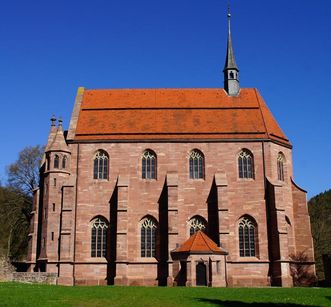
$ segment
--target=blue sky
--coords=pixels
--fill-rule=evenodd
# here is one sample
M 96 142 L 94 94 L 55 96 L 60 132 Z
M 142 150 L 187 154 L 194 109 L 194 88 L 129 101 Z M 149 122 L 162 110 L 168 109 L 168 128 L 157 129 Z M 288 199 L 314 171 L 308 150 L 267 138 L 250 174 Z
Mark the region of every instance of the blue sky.
M 225 58 L 227 27 L 226 14 L 227 0 L 169 0 L 151 1 L 115 0 L 25 1 L 2 1 L 0 13 L 0 96 L 1 110 L 0 133 L 1 140 L 0 179 L 4 184 L 6 180 L 5 167 L 16 160 L 20 150 L 29 145 L 44 144 L 47 139 L 51 115 L 62 116 L 66 128 L 69 122 L 77 87 L 82 86 L 89 88 L 140 88 L 223 87 L 222 71 Z M 328 159 L 331 152 L 331 108 L 330 104 L 331 70 L 331 1 L 327 0 L 249 0 L 232 0 L 232 28 L 234 49 L 241 76 L 241 87 L 257 87 L 282 128 L 294 146 L 293 151 L 295 181 L 312 196 L 331 187 L 331 164 Z

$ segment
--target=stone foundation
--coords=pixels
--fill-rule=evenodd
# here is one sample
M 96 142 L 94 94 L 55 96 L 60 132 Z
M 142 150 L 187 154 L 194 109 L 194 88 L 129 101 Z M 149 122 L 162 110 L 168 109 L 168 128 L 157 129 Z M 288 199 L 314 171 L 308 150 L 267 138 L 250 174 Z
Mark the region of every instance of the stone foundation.
M 56 273 L 36 272 L 13 272 L 12 275 L 11 281 L 25 283 L 34 283 L 43 284 L 56 285 L 57 283 L 57 275 Z

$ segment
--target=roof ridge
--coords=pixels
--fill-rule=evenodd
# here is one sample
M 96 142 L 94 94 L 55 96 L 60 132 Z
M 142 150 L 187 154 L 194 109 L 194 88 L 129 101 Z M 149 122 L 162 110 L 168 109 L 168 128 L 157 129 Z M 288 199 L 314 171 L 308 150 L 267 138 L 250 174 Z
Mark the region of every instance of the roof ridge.
M 206 244 L 211 251 L 213 251 L 213 248 L 211 247 L 206 239 L 207 238 L 211 240 L 206 234 L 201 231 L 201 235 Z
M 225 91 L 224 88 L 216 87 L 180 87 L 158 87 L 154 88 L 93 88 L 89 89 L 85 88 L 84 90 L 88 92 L 89 91 L 116 91 L 129 90 L 133 91 L 146 90 L 218 90 L 222 91 L 221 90 Z M 241 89 L 255 89 L 257 88 L 251 87 L 244 88 L 246 87 L 242 88 Z

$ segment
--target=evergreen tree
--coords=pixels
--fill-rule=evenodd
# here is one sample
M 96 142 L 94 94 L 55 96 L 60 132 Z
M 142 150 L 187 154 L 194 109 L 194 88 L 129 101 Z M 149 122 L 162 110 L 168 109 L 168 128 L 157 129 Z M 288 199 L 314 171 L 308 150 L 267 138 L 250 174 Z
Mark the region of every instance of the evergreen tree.
M 317 274 L 320 279 L 324 279 L 324 271 L 322 259 L 322 254 L 329 254 L 331 257 L 331 188 L 330 190 L 323 192 L 314 197 L 309 200 L 308 205 L 309 212 L 311 221 L 312 233 L 314 242 L 314 246 L 316 266 Z

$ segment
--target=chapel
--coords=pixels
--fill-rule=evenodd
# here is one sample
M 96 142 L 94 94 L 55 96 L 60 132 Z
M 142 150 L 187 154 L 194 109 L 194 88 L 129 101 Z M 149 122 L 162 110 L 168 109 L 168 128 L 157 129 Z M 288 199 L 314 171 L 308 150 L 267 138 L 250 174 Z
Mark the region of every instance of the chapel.
M 231 287 L 236 286 L 276 286 L 291 287 L 293 283 L 290 270 L 291 256 L 303 251 L 307 255 L 314 274 L 313 246 L 305 191 L 293 182 L 292 145 L 277 123 L 257 89 L 240 87 L 238 67 L 235 60 L 230 29 L 231 16 L 228 12 L 228 35 L 223 86 L 219 88 L 163 89 L 78 89 L 68 130 L 64 132 L 61 120 L 51 119 L 51 126 L 40 171 L 40 185 L 35 191 L 29 239 L 28 270 L 56 273 L 58 285 L 130 285 Z

